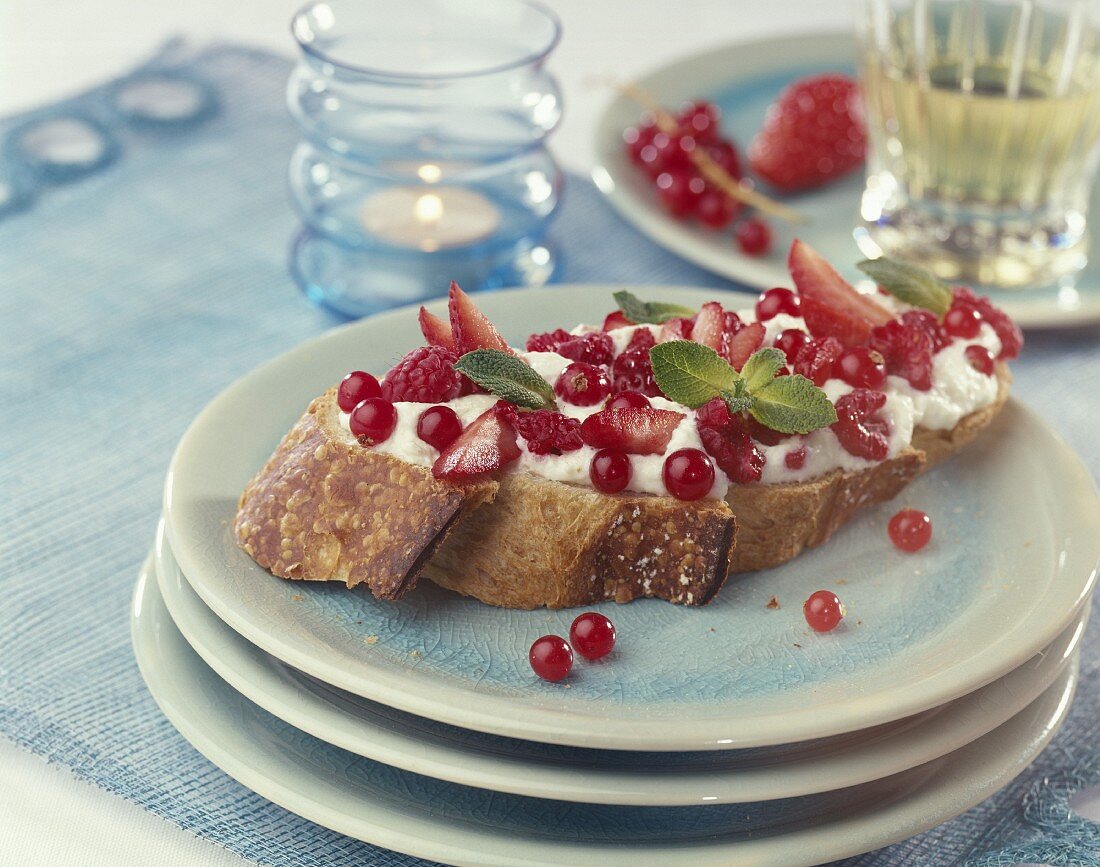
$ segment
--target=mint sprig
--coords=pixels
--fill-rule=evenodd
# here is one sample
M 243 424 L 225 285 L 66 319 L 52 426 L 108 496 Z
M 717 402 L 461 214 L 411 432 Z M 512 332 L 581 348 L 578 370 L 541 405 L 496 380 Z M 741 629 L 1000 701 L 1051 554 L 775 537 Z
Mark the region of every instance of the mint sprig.
M 694 409 L 720 396 L 732 412 L 747 411 L 760 423 L 781 433 L 804 434 L 837 422 L 836 409 L 823 391 L 802 375 L 775 376 L 785 362 L 784 354 L 776 348 L 760 349 L 749 358 L 739 373 L 714 350 L 692 341 L 679 340 L 658 344 L 649 351 L 655 379 L 662 392 L 671 399 Z
M 685 306 L 667 303 L 643 301 L 627 291 L 623 290 L 612 294 L 624 316 L 635 324 L 662 324 L 668 320 L 680 317 L 690 317 L 695 315 L 696 311 Z
M 554 391 L 548 382 L 531 367 L 510 353 L 495 349 L 480 349 L 466 353 L 453 365 L 454 369 L 497 396 L 515 405 L 531 409 L 556 409 Z
M 886 258 L 863 260 L 856 265 L 886 291 L 906 304 L 930 310 L 938 316 L 945 314 L 952 303 L 952 291 L 945 282 L 928 270 L 914 264 Z

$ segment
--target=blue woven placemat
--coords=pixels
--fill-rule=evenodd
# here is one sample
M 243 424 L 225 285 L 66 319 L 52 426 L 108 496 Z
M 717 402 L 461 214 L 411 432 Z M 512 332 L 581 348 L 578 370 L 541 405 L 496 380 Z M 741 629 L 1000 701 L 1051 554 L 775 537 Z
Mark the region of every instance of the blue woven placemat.
M 170 68 L 209 84 L 217 97 L 218 112 L 187 130 L 128 125 L 110 111 L 105 88 L 0 124 L 0 136 L 30 119 L 78 113 L 98 121 L 115 140 L 118 158 L 100 171 L 69 185 L 55 185 L 7 161 L 0 174 L 35 196 L 29 206 L 0 219 L 0 403 L 0 600 L 0 731 L 22 746 L 200 835 L 267 865 L 408 865 L 422 862 L 345 838 L 298 818 L 242 788 L 204 760 L 169 725 L 146 692 L 131 655 L 127 620 L 130 589 L 153 536 L 164 471 L 173 447 L 191 418 L 223 387 L 257 364 L 333 324 L 332 318 L 305 303 L 287 276 L 285 250 L 295 222 L 284 194 L 285 167 L 297 137 L 282 105 L 288 62 L 256 51 L 221 45 L 196 49 L 174 42 L 146 68 Z M 1100 783 L 1100 630 L 1093 628 L 1085 642 L 1077 700 L 1063 731 L 1030 770 L 1010 787 L 960 818 L 901 844 L 845 863 L 863 865 L 983 863 L 1100 864 L 1100 826 L 1073 816 L 1065 801 L 1078 788 Z M 572 176 L 554 234 L 565 255 L 563 280 L 730 285 L 656 248 L 618 220 L 586 180 Z M 1100 415 L 1100 333 L 1083 331 L 1032 335 L 1017 368 L 1017 393 L 1042 412 L 1082 455 L 1095 475 L 1100 469 L 1100 441 L 1093 428 Z

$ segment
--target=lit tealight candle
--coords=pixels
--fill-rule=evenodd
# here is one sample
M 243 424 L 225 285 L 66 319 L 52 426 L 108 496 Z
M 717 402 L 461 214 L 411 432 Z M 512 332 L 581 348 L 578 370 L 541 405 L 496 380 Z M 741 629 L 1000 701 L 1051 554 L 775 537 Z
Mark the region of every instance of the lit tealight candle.
M 501 219 L 500 211 L 487 197 L 473 190 L 456 186 L 395 186 L 375 193 L 364 201 L 361 211 L 362 224 L 368 233 L 378 239 L 395 245 L 430 252 L 472 244 L 489 237 L 498 229 Z

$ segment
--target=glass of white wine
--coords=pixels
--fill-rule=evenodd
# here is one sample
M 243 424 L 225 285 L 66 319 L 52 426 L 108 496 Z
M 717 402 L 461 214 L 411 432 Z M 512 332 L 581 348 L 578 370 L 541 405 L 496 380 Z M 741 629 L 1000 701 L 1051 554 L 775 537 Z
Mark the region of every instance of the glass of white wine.
M 865 0 L 859 23 L 861 76 L 870 142 L 866 185 L 856 237 L 867 256 L 890 255 L 917 261 L 945 278 L 1004 288 L 1027 288 L 1069 281 L 1086 264 L 1088 202 L 1100 152 L 1100 0 Z

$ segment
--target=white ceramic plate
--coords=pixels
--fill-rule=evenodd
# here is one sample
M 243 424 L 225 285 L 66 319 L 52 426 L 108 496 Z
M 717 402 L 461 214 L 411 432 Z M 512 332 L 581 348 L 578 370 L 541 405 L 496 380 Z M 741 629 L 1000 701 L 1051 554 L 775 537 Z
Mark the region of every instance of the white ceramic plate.
M 973 691 L 1024 663 L 1068 626 L 1093 586 L 1100 553 L 1100 508 L 1091 477 L 1064 443 L 1037 417 L 1013 401 L 977 446 L 916 481 L 893 503 L 867 509 L 824 546 L 775 570 L 733 577 L 712 605 L 691 609 L 652 600 L 596 606 L 615 620 L 620 637 L 616 652 L 601 664 L 578 664 L 566 682 L 552 685 L 535 679 L 526 660 L 529 643 L 546 632 L 566 633 L 574 612 L 514 611 L 493 608 L 424 583 L 398 603 L 377 602 L 366 591 L 274 579 L 237 548 L 230 531 L 239 493 L 310 400 L 352 368 L 382 371 L 419 338 L 413 310 L 407 308 L 364 320 L 305 343 L 236 382 L 205 408 L 183 437 L 171 464 L 164 493 L 168 536 L 184 574 L 215 613 L 260 648 L 331 685 L 395 708 L 465 728 L 518 738 L 587 747 L 654 750 L 722 749 L 788 743 L 853 731 L 919 713 Z M 581 320 L 598 321 L 610 306 L 611 286 L 578 286 L 484 294 L 478 301 L 514 343 L 531 332 Z M 899 553 L 888 542 L 884 524 L 901 505 L 919 506 L 931 514 L 938 528 L 933 544 L 916 556 Z M 801 602 L 821 586 L 836 587 L 850 611 L 845 626 L 825 636 L 811 633 L 801 616 Z M 714 293 L 634 287 L 640 297 L 661 297 L 697 306 Z M 774 594 L 782 608 L 765 607 Z
M 863 257 L 853 238 L 863 186 L 863 174 L 858 171 L 824 188 L 787 199 L 809 222 L 793 227 L 771 219 L 775 237 L 772 253 L 761 258 L 742 255 L 731 239 L 731 231 L 715 232 L 668 217 L 657 201 L 650 182 L 623 155 L 622 130 L 636 123 L 642 110 L 632 101 L 623 96 L 613 99 L 595 126 L 596 165 L 593 180 L 620 214 L 659 245 L 715 273 L 760 288 L 792 284 L 784 266 L 787 249 L 796 234 L 818 249 L 851 280 L 865 279 L 853 266 Z M 784 86 L 798 77 L 825 71 L 855 72 L 855 48 L 850 34 L 825 32 L 765 39 L 708 50 L 657 69 L 637 81 L 664 105 L 674 107 L 689 99 L 708 98 L 723 110 L 723 128 L 743 152 L 761 124 L 767 107 Z M 1100 322 L 1100 236 L 1100 193 L 1094 192 L 1091 250 L 1094 259 L 1072 286 L 1026 291 L 984 290 L 1024 327 L 1070 327 Z
M 1018 669 L 967 696 L 916 717 L 873 729 L 782 748 L 696 753 L 645 753 L 571 748 L 510 739 L 457 728 L 393 710 L 326 685 L 293 670 L 242 638 L 209 610 L 183 577 L 164 537 L 162 521 L 156 538 L 156 570 L 160 592 L 174 622 L 190 645 L 213 670 L 248 699 L 294 727 L 341 748 L 402 769 L 461 784 L 508 793 L 580 802 L 630 805 L 671 806 L 762 801 L 824 792 L 873 781 L 935 759 L 992 731 L 1031 703 L 1054 681 L 1077 649 L 1089 608 L 1052 643 Z
M 789 867 L 829 861 L 883 846 L 938 824 L 983 800 L 1022 771 L 1057 731 L 1068 710 L 1076 680 L 1076 660 L 1042 696 L 998 729 L 947 757 L 881 781 L 805 799 L 696 807 L 624 807 L 541 800 L 463 787 L 394 769 L 325 744 L 264 712 L 235 691 L 200 660 L 173 624 L 147 565 L 134 591 L 131 626 L 135 655 L 151 693 L 167 717 L 199 751 L 243 785 L 299 815 L 344 834 L 413 855 L 454 864 L 531 865 L 728 865 L 732 863 Z

